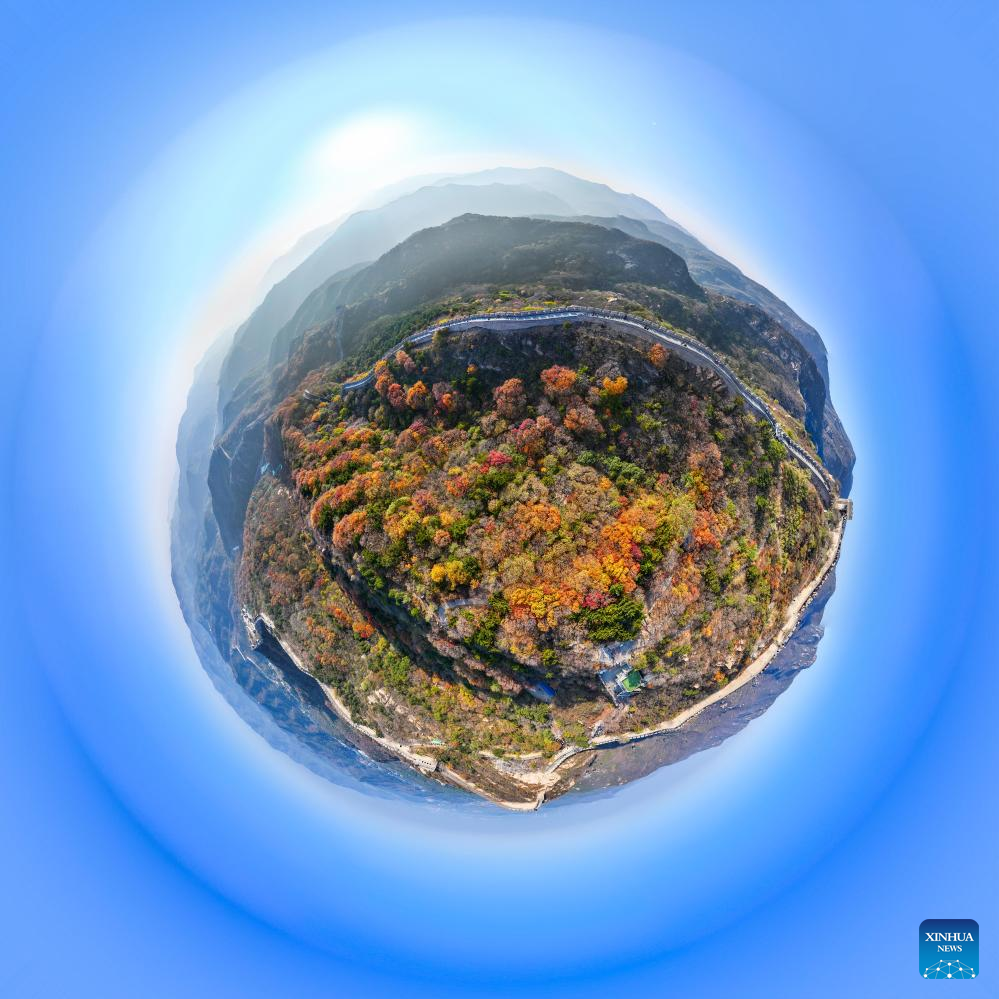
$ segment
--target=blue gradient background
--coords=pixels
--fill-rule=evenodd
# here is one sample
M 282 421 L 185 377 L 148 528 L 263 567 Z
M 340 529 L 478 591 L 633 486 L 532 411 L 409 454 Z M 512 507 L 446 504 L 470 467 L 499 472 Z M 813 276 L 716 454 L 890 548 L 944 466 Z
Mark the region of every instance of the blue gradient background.
M 939 986 L 915 976 L 914 931 L 925 917 L 975 918 L 982 927 L 982 976 L 960 987 L 996 995 L 996 431 L 997 29 L 995 5 L 961 3 L 940 14 L 905 4 L 550 5 L 543 25 L 530 5 L 507 4 L 505 22 L 425 24 L 468 7 L 376 5 L 363 14 L 307 3 L 178 4 L 4 5 L 0 40 L 4 329 L 2 578 L 6 641 L 2 725 L 0 994 L 18 996 L 626 994 L 911 996 Z M 763 717 L 725 744 L 596 801 L 571 801 L 531 816 L 429 808 L 364 795 L 319 779 L 244 723 L 200 667 L 179 617 L 159 545 L 164 453 L 175 427 L 162 388 L 193 306 L 288 195 L 282 157 L 320 125 L 361 106 L 397 101 L 401 91 L 459 145 L 556 161 L 691 212 L 708 226 L 697 233 L 774 290 L 821 330 L 829 349 L 835 400 L 858 452 L 855 504 L 818 660 Z

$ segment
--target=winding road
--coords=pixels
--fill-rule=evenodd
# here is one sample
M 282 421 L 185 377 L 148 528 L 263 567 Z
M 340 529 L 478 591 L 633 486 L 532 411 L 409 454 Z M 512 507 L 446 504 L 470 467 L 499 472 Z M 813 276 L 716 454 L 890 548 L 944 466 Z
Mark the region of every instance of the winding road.
M 445 329 L 452 332 L 492 326 L 502 330 L 525 326 L 559 325 L 566 322 L 598 321 L 610 327 L 621 329 L 647 342 L 663 344 L 689 362 L 709 369 L 719 376 L 729 389 L 740 397 L 771 426 L 777 439 L 805 469 L 827 505 L 831 506 L 837 495 L 830 475 L 810 454 L 788 435 L 764 401 L 742 383 L 722 359 L 702 343 L 670 328 L 625 313 L 593 308 L 570 307 L 566 308 L 477 314 L 428 327 L 405 338 L 383 355 L 386 360 L 401 348 L 420 346 L 430 341 L 437 332 Z M 358 390 L 371 383 L 374 377 L 372 372 L 342 385 L 344 391 Z

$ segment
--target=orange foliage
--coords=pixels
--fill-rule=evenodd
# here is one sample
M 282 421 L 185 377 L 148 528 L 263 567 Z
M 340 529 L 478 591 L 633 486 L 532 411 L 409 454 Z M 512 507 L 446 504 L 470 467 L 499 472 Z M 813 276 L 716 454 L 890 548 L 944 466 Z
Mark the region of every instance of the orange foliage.
M 330 502 L 330 493 L 326 492 L 317 499 L 310 510 L 310 522 L 313 528 L 318 528 L 323 513 L 326 507 L 332 505 Z
M 367 510 L 361 509 L 347 514 L 338 521 L 333 532 L 333 543 L 336 548 L 343 550 L 347 549 L 360 535 L 363 531 L 366 523 Z
M 522 539 L 527 539 L 538 533 L 544 533 L 556 531 L 561 525 L 561 515 L 558 509 L 553 505 L 541 502 L 526 504 L 520 504 L 515 517 L 518 531 Z
M 698 510 L 696 514 L 693 536 L 695 542 L 699 548 L 710 547 L 718 550 L 722 545 L 715 533 L 717 522 L 716 515 L 710 510 Z
M 352 626 L 355 636 L 362 640 L 370 639 L 375 633 L 375 628 L 369 622 L 359 619 L 352 622 Z
M 523 421 L 515 432 L 515 439 L 518 450 L 529 458 L 541 458 L 547 450 L 547 434 L 554 428 L 552 423 L 546 416 L 540 416 L 535 420 L 530 418 Z
M 691 554 L 688 554 L 673 575 L 673 594 L 677 599 L 686 604 L 692 603 L 698 599 L 700 592 L 698 581 L 700 577 L 700 573 Z
M 416 382 L 408 391 L 406 395 L 406 402 L 409 407 L 414 410 L 421 410 L 426 408 L 430 395 L 429 390 L 422 380 Z
M 688 460 L 688 465 L 692 472 L 700 472 L 705 482 L 712 485 L 720 481 L 724 473 L 724 467 L 720 450 L 715 442 L 711 441 L 703 449 L 692 452 Z
M 420 516 L 418 512 L 410 507 L 405 507 L 385 516 L 383 527 L 385 532 L 392 541 L 399 541 L 406 537 L 420 521 Z
M 568 408 L 563 421 L 565 428 L 575 434 L 583 434 L 590 433 L 595 434 L 603 432 L 603 427 L 593 410 L 589 406 L 579 405 Z
M 449 477 L 445 485 L 446 490 L 449 495 L 458 498 L 463 497 L 470 487 L 471 482 L 468 476 L 463 473 L 458 475 Z
M 520 378 L 510 378 L 495 388 L 493 394 L 496 408 L 500 415 L 508 419 L 512 419 L 518 415 L 526 402 L 526 396 L 523 384 Z
M 550 395 L 558 396 L 568 393 L 576 383 L 578 376 L 574 370 L 560 365 L 555 365 L 541 372 L 540 376 L 546 392 Z

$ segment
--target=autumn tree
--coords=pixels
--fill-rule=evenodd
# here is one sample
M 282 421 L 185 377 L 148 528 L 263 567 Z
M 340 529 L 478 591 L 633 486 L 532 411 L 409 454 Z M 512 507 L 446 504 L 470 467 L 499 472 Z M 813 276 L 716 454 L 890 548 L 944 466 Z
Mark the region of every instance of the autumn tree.
M 336 516 L 329 500 L 328 492 L 313 504 L 310 514 L 310 521 L 313 527 L 324 534 L 328 534 L 333 528 L 336 521 Z
M 558 398 L 567 395 L 574 387 L 578 378 L 576 371 L 564 366 L 556 365 L 542 371 L 540 377 L 546 394 L 553 398 Z
M 716 533 L 717 521 L 715 514 L 709 510 L 698 510 L 696 516 L 693 532 L 693 537 L 698 548 L 712 548 L 717 550 L 721 547 L 721 543 Z
M 417 410 L 423 410 L 427 407 L 430 397 L 429 391 L 421 379 L 411 386 L 406 394 L 406 403 L 410 409 Z
M 333 544 L 337 549 L 344 550 L 350 547 L 363 531 L 366 523 L 367 512 L 364 508 L 352 512 L 341 518 L 337 523 L 333 533 Z
M 432 387 L 432 395 L 438 410 L 447 413 L 455 411 L 458 407 L 459 403 L 459 394 L 449 382 L 435 382 Z
M 717 445 L 714 441 L 708 441 L 702 448 L 694 451 L 689 455 L 688 464 L 691 470 L 700 470 L 706 482 L 713 485 L 722 479 L 724 472 L 724 467 L 721 452 Z
M 453 590 L 460 586 L 467 585 L 472 579 L 472 567 L 463 560 L 453 559 L 445 562 L 436 564 L 431 568 L 430 577 L 435 584 L 443 588 Z
M 510 378 L 494 389 L 493 395 L 496 408 L 500 415 L 508 419 L 515 419 L 523 410 L 526 404 L 526 395 L 523 383 L 520 378 Z
M 517 449 L 528 458 L 535 459 L 543 457 L 547 449 L 549 435 L 553 428 L 551 420 L 545 416 L 540 416 L 536 420 L 527 418 L 513 431 Z
M 563 422 L 565 428 L 579 437 L 587 434 L 603 434 L 603 427 L 592 408 L 584 404 L 568 407 Z
M 400 410 L 406 407 L 406 392 L 398 382 L 393 382 L 389 387 L 387 393 L 387 397 L 390 404 L 394 409 Z

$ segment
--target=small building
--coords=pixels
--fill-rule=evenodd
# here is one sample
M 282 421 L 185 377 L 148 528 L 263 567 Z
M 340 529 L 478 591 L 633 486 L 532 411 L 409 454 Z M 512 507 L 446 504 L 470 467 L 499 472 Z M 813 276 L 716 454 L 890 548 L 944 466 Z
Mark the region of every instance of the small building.
M 616 667 L 600 671 L 599 677 L 612 700 L 616 703 L 620 703 L 622 698 L 626 699 L 641 688 L 645 683 L 644 677 L 639 670 L 632 668 L 628 663 L 621 667 Z
M 836 509 L 840 511 L 845 520 L 849 521 L 853 519 L 853 503 L 852 499 L 840 497 L 836 501 Z
M 621 664 L 629 658 L 637 645 L 637 640 L 633 639 L 627 641 L 605 644 L 598 648 L 597 652 L 598 662 L 610 666 Z
M 623 692 L 630 695 L 641 688 L 644 683 L 644 678 L 638 670 L 625 668 L 620 671 L 615 678 L 616 682 L 621 688 Z

